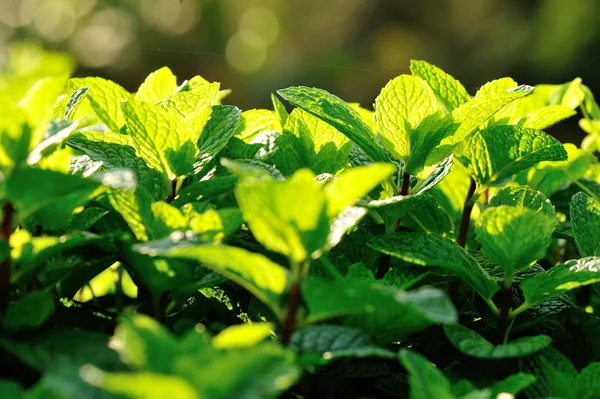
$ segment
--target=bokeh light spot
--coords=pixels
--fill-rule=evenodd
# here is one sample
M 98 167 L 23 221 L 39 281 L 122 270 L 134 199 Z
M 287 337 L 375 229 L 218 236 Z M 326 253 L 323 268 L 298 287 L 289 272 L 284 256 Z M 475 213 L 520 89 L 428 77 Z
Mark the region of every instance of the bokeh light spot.
M 243 36 L 252 35 L 259 35 L 266 44 L 267 45 L 271 45 L 276 40 L 279 35 L 280 29 L 279 19 L 270 9 L 259 7 L 248 9 L 241 17 L 239 24 L 239 34 Z
M 236 69 L 246 73 L 255 71 L 263 65 L 266 59 L 266 44 L 259 35 L 248 33 L 244 35 L 237 34 L 230 38 L 226 50 L 226 56 L 229 63 Z

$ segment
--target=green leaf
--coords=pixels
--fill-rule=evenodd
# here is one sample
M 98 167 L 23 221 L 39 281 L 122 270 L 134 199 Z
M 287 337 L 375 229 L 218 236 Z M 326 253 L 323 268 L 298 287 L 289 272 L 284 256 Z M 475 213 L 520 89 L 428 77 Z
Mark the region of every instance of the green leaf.
M 508 393 L 516 396 L 522 391 L 531 385 L 536 382 L 536 376 L 529 374 L 520 372 L 512 375 L 508 377 L 493 384 L 492 389 L 492 397 L 496 397 L 498 395 L 502 393 Z
M 548 198 L 542 193 L 527 186 L 510 186 L 502 189 L 496 193 L 489 203 L 489 207 L 497 207 L 503 205 L 531 209 L 537 212 L 545 214 L 551 218 L 555 217 L 556 213 L 554 207 Z
M 6 314 L 1 322 L 7 330 L 17 331 L 27 329 L 31 329 L 39 327 L 54 313 L 54 299 L 52 293 L 45 291 L 34 291 L 23 296 L 16 302 L 11 304 L 8 308 Z
M 242 112 L 242 121 L 237 130 L 236 135 L 238 137 L 246 142 L 249 142 L 257 136 L 265 131 L 281 131 L 282 127 L 279 117 L 274 111 L 262 109 L 253 109 Z
M 219 196 L 233 191 L 238 180 L 236 176 L 221 176 L 193 183 L 179 191 L 178 196 L 172 203 L 173 205 L 178 206 L 194 201 L 209 201 Z
M 130 136 L 113 133 L 92 133 L 90 130 L 82 133 L 78 133 L 70 138 L 67 144 L 89 156 L 92 160 L 101 162 L 102 170 L 109 172 L 122 169 L 129 169 L 135 174 L 138 184 L 146 189 L 152 196 L 156 200 L 164 199 L 168 196 L 167 177 L 159 170 L 149 167 L 145 160 L 136 155 L 136 151 L 131 140 Z
M 155 249 L 150 242 L 148 245 L 137 246 L 137 250 L 142 253 L 170 258 L 195 260 L 200 262 L 206 267 L 241 285 L 278 314 L 279 314 L 279 299 L 286 289 L 288 282 L 288 273 L 286 269 L 263 256 L 240 248 L 224 246 L 213 246 L 207 245 L 177 248 L 176 246 L 166 251 Z
M 593 284 L 600 281 L 600 258 L 592 257 L 570 260 L 562 264 L 553 267 L 546 271 L 535 276 L 524 279 L 521 283 L 521 287 L 525 298 L 525 304 L 521 306 L 523 309 L 530 307 L 568 291 L 583 286 Z
M 512 279 L 514 272 L 527 268 L 533 262 L 544 257 L 547 249 L 552 240 L 552 233 L 556 226 L 556 220 L 527 208 L 520 208 L 502 205 L 498 207 L 485 210 L 476 221 L 475 228 L 475 234 L 482 247 L 481 252 L 503 268 L 508 279 Z M 531 226 L 537 226 L 533 230 Z
M 519 124 L 525 128 L 544 129 L 572 116 L 576 115 L 576 111 L 563 105 L 550 105 L 536 110 L 520 120 Z
M 379 347 L 372 343 L 371 338 L 361 330 L 345 326 L 333 325 L 317 325 L 304 328 L 297 331 L 292 335 L 290 346 L 302 359 L 301 362 L 306 365 L 321 365 L 342 358 L 354 358 L 375 357 L 390 358 L 394 357 L 394 353 Z
M 400 232 L 376 237 L 367 242 L 369 246 L 381 252 L 418 266 L 437 267 L 458 276 L 482 296 L 484 300 L 490 300 L 494 294 L 499 288 L 486 272 L 468 252 L 451 240 L 435 234 L 411 233 Z
M 132 95 L 119 85 L 109 80 L 98 77 L 92 77 L 88 78 L 74 78 L 69 81 L 70 87 L 75 90 L 85 87 L 89 87 L 89 91 L 85 97 L 100 120 L 106 124 L 111 131 L 118 132 L 125 122 L 125 120 L 120 105 L 122 101 L 131 99 Z
M 519 338 L 506 344 L 495 346 L 480 335 L 474 331 L 458 324 L 444 326 L 444 330 L 451 343 L 460 351 L 470 356 L 483 359 L 499 359 L 520 357 L 532 354 L 550 345 L 551 341 L 550 337 L 543 335 Z
M 476 181 L 480 190 L 484 187 L 503 180 L 542 161 L 562 161 L 567 159 L 567 153 L 560 142 L 551 136 L 534 129 L 528 129 L 512 125 L 494 126 L 480 131 L 455 150 L 455 158 L 468 168 L 470 174 Z
M 89 87 L 81 87 L 73 92 L 66 103 L 64 116 L 62 117 L 66 120 L 72 120 L 75 113 L 86 96 L 89 91 Z
M 427 82 L 440 100 L 445 106 L 449 112 L 472 99 L 467 91 L 461 83 L 443 70 L 436 66 L 423 61 L 418 61 L 412 60 L 410 64 L 410 70 L 412 74 L 418 76 Z
M 382 344 L 399 341 L 436 323 L 454 323 L 456 319 L 456 311 L 444 292 L 438 289 L 424 288 L 414 291 L 406 292 L 370 281 L 365 281 L 364 278 L 349 277 L 348 280 L 341 280 L 334 282 L 323 280 L 319 278 L 310 278 L 303 284 L 302 292 L 310 313 L 304 323 L 312 323 L 334 317 L 345 316 L 344 324 L 361 329 L 371 335 L 376 342 Z
M 129 135 L 138 155 L 146 161 L 150 167 L 160 171 L 171 180 L 178 176 L 184 175 L 191 172 L 196 149 L 187 130 L 176 117 L 157 106 L 153 106 L 147 103 L 131 100 L 120 103 L 125 118 Z
M 279 90 L 278 94 L 293 105 L 306 111 L 330 124 L 359 146 L 373 162 L 386 162 L 388 158 L 384 150 L 378 145 L 374 134 L 365 122 L 364 123 L 359 114 L 348 104 L 339 98 L 321 89 L 302 87 L 291 87 L 287 89 Z
M 29 125 L 33 128 L 32 137 L 33 144 L 37 145 L 43 138 L 48 122 L 52 119 L 57 102 L 58 97 L 64 93 L 68 78 L 67 74 L 60 76 L 53 76 L 45 77 L 37 81 L 27 92 L 24 98 L 19 102 L 19 106 L 25 111 Z
M 92 194 L 99 186 L 97 182 L 73 175 L 68 175 L 53 171 L 33 168 L 16 168 L 8 178 L 6 182 L 6 195 L 13 203 L 21 220 L 34 215 L 40 224 L 48 228 L 56 228 L 68 222 L 70 215 L 75 208 L 86 204 Z
M 123 218 L 137 239 L 141 241 L 147 241 L 151 239 L 160 238 L 156 236 L 152 228 L 155 223 L 155 218 L 151 209 L 152 199 L 149 193 L 145 190 L 139 187 L 134 190 L 109 190 L 107 193 L 108 199 L 111 205 Z
M 433 398 L 440 399 L 455 399 L 451 392 L 451 387 L 450 383 L 443 373 L 438 369 L 423 356 L 415 352 L 406 349 L 402 349 L 399 354 L 400 361 L 407 370 L 409 374 L 410 394 L 410 399 L 429 399 Z
M 151 73 L 140 86 L 135 95 L 135 99 L 141 101 L 152 103 L 158 102 L 175 93 L 177 89 L 177 81 L 176 77 L 169 68 L 165 67 Z
M 375 209 L 382 218 L 386 227 L 386 231 L 391 231 L 397 220 L 417 209 L 435 201 L 434 197 L 427 195 L 409 195 L 403 196 L 400 195 L 380 200 L 373 200 L 363 204 L 366 208 Z
M 542 162 L 530 169 L 520 173 L 517 180 L 520 184 L 529 186 L 543 193 L 548 197 L 557 192 L 564 183 L 575 181 L 583 177 L 593 163 L 597 162 L 595 156 L 590 153 L 579 149 L 574 144 L 565 144 L 564 147 L 568 155 L 568 160 L 564 161 Z
M 577 379 L 576 384 L 576 388 L 579 394 L 573 395 L 578 398 L 589 399 L 593 399 L 600 396 L 600 363 L 590 363 L 589 365 L 582 369 Z
M 171 370 L 176 359 L 177 343 L 175 339 L 167 329 L 148 316 L 140 314 L 130 317 L 124 317 L 120 322 L 116 329 L 110 345 L 118 352 L 121 359 L 124 363 L 133 368 L 140 368 L 148 371 L 160 373 L 169 373 Z
M 279 118 L 281 126 L 285 126 L 286 125 L 289 114 L 286 109 L 283 103 L 273 94 L 271 94 L 271 98 L 275 112 Z
M 0 397 L 7 399 L 21 399 L 23 396 L 23 390 L 20 385 L 16 382 L 10 380 L 0 379 Z
M 251 178 L 242 179 L 235 190 L 236 198 L 245 220 L 257 240 L 270 249 L 283 254 L 295 262 L 300 262 L 322 249 L 325 245 L 329 229 L 329 223 L 327 215 L 327 200 L 324 192 L 314 180 L 314 175 L 309 170 L 300 170 L 287 181 L 268 181 Z
M 210 117 L 198 139 L 197 146 L 199 149 L 194 166 L 195 170 L 199 171 L 217 155 L 226 146 L 228 142 L 234 135 L 241 121 L 241 112 L 237 107 L 231 106 L 217 105 L 212 107 L 212 113 Z
M 251 347 L 260 343 L 270 336 L 273 332 L 274 326 L 270 323 L 254 323 L 250 324 L 242 324 L 229 326 L 214 337 L 212 343 L 214 347 L 221 349 L 230 349 Z
M 203 213 L 199 214 L 191 214 L 189 221 L 189 227 L 195 232 L 199 234 L 199 239 L 206 242 L 219 242 L 232 234 L 242 226 L 243 220 L 241 212 L 238 208 L 224 208 L 217 210 L 210 209 Z
M 330 173 L 335 173 L 346 167 L 352 146 L 351 141 L 331 125 L 303 110 L 296 107 L 287 120 L 282 134 L 277 140 L 279 151 L 275 158 L 275 163 L 284 174 L 289 175 L 301 168 L 310 168 L 315 174 Z
M 274 343 L 266 342 L 252 347 L 234 350 L 214 351 L 210 354 L 201 353 L 196 356 L 188 356 L 178 361 L 177 374 L 184 376 L 204 398 L 225 399 L 233 398 L 246 399 L 273 398 L 278 397 L 289 388 L 294 385 L 301 375 L 292 352 Z M 203 367 L 198 367 L 199 363 Z
M 325 193 L 327 197 L 328 205 L 327 213 L 331 217 L 336 215 L 348 206 L 352 205 L 357 201 L 369 193 L 373 189 L 383 180 L 391 175 L 397 169 L 391 164 L 382 164 L 376 163 L 368 166 L 356 167 L 347 170 L 342 173 L 335 179 L 325 185 Z
M 31 128 L 28 124 L 25 111 L 18 107 L 17 104 L 10 99 L 0 95 L 0 164 L 11 167 L 24 161 L 27 157 L 31 143 Z
M 582 257 L 597 256 L 600 248 L 600 203 L 593 198 L 582 192 L 579 192 L 572 197 L 570 208 L 571 221 L 573 228 L 573 234 L 576 246 Z
M 104 372 L 91 366 L 83 367 L 80 373 L 82 378 L 88 383 L 120 398 L 133 399 L 159 399 L 167 397 L 174 397 L 184 399 L 201 399 L 197 392 L 193 389 L 191 385 L 182 378 L 176 376 L 147 372 L 128 372 L 110 373 Z
M 377 126 L 378 136 L 387 150 L 397 159 L 409 161 L 412 153 L 411 145 L 414 140 L 413 135 L 418 125 L 428 116 L 435 114 L 441 110 L 441 106 L 430 86 L 421 78 L 408 75 L 401 75 L 388 83 L 382 90 L 375 102 L 375 119 Z
M 425 167 L 435 165 L 451 154 L 455 147 L 469 138 L 477 131 L 479 127 L 503 107 L 515 100 L 531 93 L 532 88 L 528 86 L 521 86 L 505 92 L 499 92 L 478 96 L 453 110 L 452 114 L 441 120 L 434 118 L 425 119 L 419 126 L 413 135 L 417 138 L 414 144 L 413 158 L 406 169 L 414 176 Z
M 201 111 L 219 103 L 218 99 L 220 84 L 215 82 L 216 83 L 207 83 L 198 86 L 189 91 L 179 92 L 172 95 L 166 99 L 161 103 L 163 108 L 165 108 L 170 114 L 179 118 L 183 118 L 201 112 Z
M 108 347 L 109 343 L 108 337 L 103 334 L 75 329 L 58 329 L 54 330 L 47 330 L 42 334 L 34 334 L 28 337 L 24 336 L 17 340 L 9 340 L 5 338 L 0 338 L 0 345 L 8 352 L 12 354 L 25 364 L 34 369 L 47 373 L 61 369 L 76 368 L 89 364 L 106 369 L 119 369 L 123 367 L 116 352 Z

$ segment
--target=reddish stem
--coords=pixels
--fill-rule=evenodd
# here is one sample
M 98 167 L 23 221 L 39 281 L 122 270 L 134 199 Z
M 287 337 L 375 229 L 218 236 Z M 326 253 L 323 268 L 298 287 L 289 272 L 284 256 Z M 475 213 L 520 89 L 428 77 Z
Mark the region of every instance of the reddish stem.
M 299 303 L 300 299 L 300 287 L 298 282 L 291 285 L 290 292 L 287 314 L 283 325 L 281 338 L 283 345 L 288 346 L 291 340 L 291 336 L 296 325 L 297 313 Z
M 472 178 L 470 181 L 470 185 L 467 196 L 465 200 L 462 215 L 460 226 L 459 234 L 457 242 L 461 247 L 465 247 L 467 239 L 471 215 L 474 203 L 470 203 L 476 189 L 476 183 Z
M 0 314 L 4 314 L 8 306 L 10 299 L 10 285 L 11 271 L 10 252 L 5 260 L 0 261 Z M 0 238 L 8 243 L 12 234 L 13 229 L 12 229 L 14 214 L 14 209 L 10 201 L 5 201 L 3 208 L 3 218 L 0 230 Z

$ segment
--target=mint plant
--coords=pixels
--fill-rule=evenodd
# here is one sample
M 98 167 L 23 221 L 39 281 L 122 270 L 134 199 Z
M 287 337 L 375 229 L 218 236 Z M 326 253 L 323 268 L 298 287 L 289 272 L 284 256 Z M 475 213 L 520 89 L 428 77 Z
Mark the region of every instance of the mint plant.
M 180 82 L 166 66 L 150 74 L 133 94 L 114 82 L 98 77 L 70 78 L 71 63 L 57 61 L 51 72 L 11 78 L 18 65 L 5 67 L 0 78 L 0 196 L 3 205 L 0 233 L 0 398 L 307 398 L 320 397 L 445 398 L 600 398 L 596 375 L 600 358 L 597 284 L 600 280 L 600 175 L 596 158 L 599 110 L 591 92 L 579 78 L 561 85 L 519 85 L 509 77 L 486 83 L 472 96 L 456 78 L 425 61 L 412 61 L 409 74 L 393 78 L 374 100 L 373 111 L 317 88 L 291 87 L 272 95 L 273 109 L 241 110 L 225 103 L 228 90 L 199 76 Z M 588 134 L 581 146 L 561 143 L 543 130 L 580 112 L 580 125 Z

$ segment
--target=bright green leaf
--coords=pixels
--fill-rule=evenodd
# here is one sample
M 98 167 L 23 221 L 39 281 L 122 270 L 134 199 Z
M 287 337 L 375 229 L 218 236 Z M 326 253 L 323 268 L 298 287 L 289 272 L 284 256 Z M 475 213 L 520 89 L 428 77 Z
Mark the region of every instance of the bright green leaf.
M 494 207 L 505 205 L 523 208 L 528 208 L 546 215 L 551 218 L 555 217 L 555 211 L 554 207 L 548 198 L 542 193 L 527 186 L 511 186 L 502 189 L 495 194 L 490 201 L 489 206 Z
M 362 120 L 359 114 L 348 104 L 339 98 L 323 90 L 314 88 L 302 87 L 290 87 L 290 88 L 278 91 L 279 95 L 292 104 L 312 114 L 330 124 L 359 146 L 373 162 L 384 162 L 388 160 L 386 153 L 378 144 L 373 133 L 366 123 Z
M 475 224 L 475 235 L 482 246 L 481 253 L 490 258 L 504 269 L 506 276 L 511 280 L 514 272 L 528 267 L 533 262 L 544 257 L 547 249 L 552 240 L 552 233 L 558 223 L 544 214 L 536 212 L 527 208 L 520 208 L 504 205 L 494 208 L 489 208 L 482 213 Z M 530 226 L 535 226 L 534 230 Z
M 475 290 L 486 300 L 490 300 L 499 287 L 490 277 L 487 273 L 468 252 L 451 240 L 435 234 L 411 233 L 400 232 L 376 237 L 369 241 L 368 245 L 381 252 L 418 266 L 437 267 L 458 276 Z
M 152 103 L 158 102 L 175 93 L 177 89 L 177 80 L 175 76 L 169 68 L 165 67 L 151 73 L 140 86 L 135 96 L 136 100 Z
M 469 101 L 471 98 L 467 91 L 461 83 L 443 70 L 436 66 L 423 61 L 417 61 L 413 60 L 410 64 L 410 70 L 412 74 L 418 76 L 427 82 L 440 100 L 449 112 L 461 105 Z
M 459 147 L 455 153 L 455 158 L 468 168 L 470 174 L 476 181 L 480 189 L 484 187 L 507 178 L 542 161 L 562 161 L 567 159 L 567 153 L 560 142 L 551 136 L 534 129 L 527 129 L 512 125 L 505 126 L 494 126 L 480 131 Z
M 423 356 L 415 352 L 403 348 L 399 355 L 400 361 L 407 370 L 409 374 L 410 394 L 410 399 L 455 399 L 451 392 L 451 386 L 449 381 L 440 370 L 439 370 Z
M 571 221 L 573 228 L 573 236 L 577 247 L 582 257 L 597 256 L 600 248 L 600 202 L 580 191 L 572 197 L 570 208 Z

